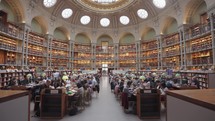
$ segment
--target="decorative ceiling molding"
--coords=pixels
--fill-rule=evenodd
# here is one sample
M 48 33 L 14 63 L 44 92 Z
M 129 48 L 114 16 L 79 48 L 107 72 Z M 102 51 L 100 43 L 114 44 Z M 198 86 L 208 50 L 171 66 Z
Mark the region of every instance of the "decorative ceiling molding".
M 103 4 L 97 3 L 91 0 L 69 0 L 72 1 L 81 6 L 87 10 L 92 11 L 98 13 L 111 13 L 121 11 L 123 9 L 125 9 L 134 4 L 134 2 L 137 2 L 137 0 L 119 0 L 113 3 L 107 4 Z

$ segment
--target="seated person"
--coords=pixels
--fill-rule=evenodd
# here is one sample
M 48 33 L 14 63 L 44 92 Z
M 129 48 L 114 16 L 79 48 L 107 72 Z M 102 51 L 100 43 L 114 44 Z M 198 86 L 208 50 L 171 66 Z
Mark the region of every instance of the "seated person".
M 8 86 L 13 86 L 17 85 L 17 81 L 16 78 L 13 78 L 9 80 Z
M 18 80 L 18 84 L 20 85 L 24 85 L 28 84 L 28 80 L 26 74 L 25 76 Z
M 199 89 L 200 89 L 200 85 L 198 80 L 196 76 L 194 76 L 191 81 L 191 86 L 194 86 L 198 88 Z
M 166 95 L 166 92 L 168 89 L 165 82 L 161 82 L 159 90 L 160 90 L 161 94 L 162 95 Z
M 45 89 L 50 88 L 50 89 L 54 89 L 53 85 L 52 87 L 51 84 L 51 80 L 48 79 L 48 81 L 47 79 L 43 85 L 41 85 L 41 89 L 42 93 L 43 93 Z
M 131 101 L 136 101 L 136 98 L 133 94 L 134 91 L 131 86 L 132 84 L 132 82 L 130 81 L 128 81 L 126 86 L 124 87 L 123 92 L 128 94 L 128 100 Z

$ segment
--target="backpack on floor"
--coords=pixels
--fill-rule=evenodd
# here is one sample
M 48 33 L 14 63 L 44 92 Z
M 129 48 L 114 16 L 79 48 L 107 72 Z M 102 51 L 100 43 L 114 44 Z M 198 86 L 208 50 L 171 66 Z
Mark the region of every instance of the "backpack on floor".
M 73 107 L 69 112 L 69 115 L 72 116 L 77 114 L 78 110 L 78 108 L 77 107 Z

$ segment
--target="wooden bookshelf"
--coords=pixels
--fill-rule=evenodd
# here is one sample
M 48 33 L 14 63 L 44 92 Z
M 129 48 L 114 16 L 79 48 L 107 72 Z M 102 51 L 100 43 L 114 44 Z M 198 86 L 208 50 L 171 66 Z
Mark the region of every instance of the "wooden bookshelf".
M 119 67 L 122 68 L 126 68 L 135 69 L 136 67 L 136 48 L 135 44 L 130 44 L 128 45 L 120 45 L 119 48 L 119 56 L 118 54 L 119 58 Z
M 47 45 L 44 35 L 40 35 L 34 32 L 30 32 L 28 36 L 28 42 L 31 44 L 39 46 L 47 46 Z
M 168 47 L 163 49 L 163 57 L 167 57 L 180 55 L 180 45 L 173 45 L 175 46 Z
M 158 40 L 142 40 L 141 47 L 141 51 L 145 51 L 158 49 L 156 48 L 158 47 L 157 44 L 158 44 L 157 41 Z
M 16 53 L 12 52 L 7 52 L 6 57 L 6 64 L 8 64 L 15 65 L 16 63 Z
M 188 79 L 188 83 L 191 83 L 192 77 L 195 77 L 193 76 L 197 77 L 197 81 L 198 80 L 200 85 L 200 89 L 202 89 L 215 88 L 215 81 L 214 83 L 215 73 L 213 71 L 209 71 L 205 70 L 207 71 L 195 70 L 190 70 L 186 71 L 181 71 L 176 73 L 180 73 L 181 77 L 181 80 L 186 79 L 184 78 Z
M 0 49 L 4 50 L 15 51 L 17 50 L 17 40 L 7 37 L 0 35 Z
M 75 67 L 79 68 L 86 67 L 91 67 L 91 61 L 89 60 L 77 60 L 73 63 L 75 63 Z
M 162 47 L 170 46 L 177 45 L 178 45 L 180 41 L 179 34 L 180 33 L 172 33 L 174 34 L 169 34 L 164 37 L 162 43 Z
M 136 52 L 126 52 L 128 53 L 123 53 L 119 55 L 119 60 L 136 60 Z
M 75 52 L 84 52 L 91 53 L 92 49 L 91 51 L 91 45 L 77 44 L 75 44 L 74 49 Z
M 140 50 L 141 56 L 140 55 L 141 60 L 141 69 L 145 69 L 149 68 L 152 69 L 156 69 L 158 66 L 158 44 L 157 40 L 153 39 L 154 40 L 142 40 L 141 43 L 141 52 Z
M 27 59 L 27 65 L 31 67 L 42 66 L 44 65 L 44 62 L 42 57 L 35 56 L 31 56 L 29 55 Z
M 16 37 L 20 37 L 21 36 L 20 33 L 20 28 L 19 30 L 18 26 L 14 25 L 16 24 L 8 23 L 8 34 L 11 36 Z
M 67 66 L 68 61 L 69 63 L 68 59 L 62 59 L 56 58 L 52 58 L 51 61 L 51 66 L 55 68 L 56 69 L 58 69 L 64 67 L 66 68 Z
M 55 58 L 68 58 L 68 52 L 66 51 L 54 49 L 52 49 L 52 57 Z
M 68 51 L 69 47 L 69 45 L 67 41 L 65 40 L 57 40 L 55 39 L 53 40 L 51 45 L 53 49 L 60 50 Z
M 148 69 L 146 68 L 153 69 L 157 69 L 158 67 L 158 59 L 157 58 L 155 59 L 146 59 L 142 61 L 142 65 L 141 68 L 144 69 Z
M 106 61 L 107 60 L 114 60 L 114 55 L 110 53 L 96 53 L 96 60 Z
M 120 68 L 124 68 L 122 67 L 129 68 L 136 68 L 136 61 L 134 60 L 120 60 L 119 63 Z
M 212 65 L 213 61 L 212 48 L 212 39 L 211 35 L 206 34 L 206 35 L 193 39 L 186 41 L 186 53 L 187 63 L 188 69 L 191 69 L 195 67 L 196 69 L 200 69 L 202 67 L 199 67 L 205 65 L 209 66 Z
M 15 78 L 21 79 L 26 75 L 30 73 L 33 75 L 33 71 L 29 70 L 22 70 L 12 69 L 9 69 L 5 70 L 0 70 L 0 86 L 3 87 L 8 85 L 10 80 L 10 79 Z
M 158 58 L 158 50 L 156 49 L 157 50 L 146 51 L 142 52 L 141 59 L 149 59 Z
M 112 60 L 97 60 L 96 63 L 96 67 L 98 68 L 102 68 L 102 64 L 108 64 L 108 68 L 113 68 L 114 66 L 114 61 Z
M 190 44 L 192 45 L 190 45 L 191 47 L 191 51 L 194 52 L 204 50 L 211 49 L 212 47 L 212 39 L 211 35 L 210 35 L 196 39 L 192 40 Z
M 91 53 L 86 53 L 78 52 L 74 52 L 74 60 L 91 60 Z
M 128 45 L 120 45 L 119 48 L 119 53 L 123 53 L 132 52 L 136 52 L 136 48 L 135 44 L 130 44 Z
M 44 48 L 40 46 L 37 46 L 32 44 L 28 44 L 28 54 L 38 56 L 44 56 L 46 52 Z M 44 54 L 44 52 L 45 52 L 45 53 Z
M 108 46 L 107 49 L 102 48 L 102 46 L 96 46 L 96 53 L 113 53 L 114 51 L 114 47 L 112 46 Z
M 165 69 L 169 67 L 170 67 L 177 70 L 178 69 L 180 69 L 180 63 L 181 61 L 180 56 L 173 56 L 175 57 L 171 57 L 163 58 L 163 69 Z
M 181 57 L 180 48 L 181 50 L 180 42 L 179 33 L 172 33 L 174 34 L 170 34 L 163 37 L 162 42 L 162 57 L 163 65 L 162 65 L 164 69 L 168 68 L 169 67 L 176 69 L 179 69 L 180 67 L 180 61 L 181 63 L 180 55 Z
M 212 57 L 212 51 L 203 51 L 201 52 L 193 53 L 192 56 L 192 64 L 195 65 L 212 64 L 213 63 L 212 60 L 213 60 Z

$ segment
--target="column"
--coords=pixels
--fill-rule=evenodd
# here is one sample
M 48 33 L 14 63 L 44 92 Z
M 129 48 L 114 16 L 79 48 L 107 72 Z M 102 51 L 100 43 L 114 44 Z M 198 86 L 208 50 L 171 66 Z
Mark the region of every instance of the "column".
M 91 60 L 90 58 L 91 62 L 91 69 L 94 70 L 96 69 L 96 43 L 92 43 L 91 46 Z
M 136 44 L 136 71 L 139 71 L 140 69 L 140 40 L 136 41 L 135 46 Z
M 25 67 L 29 66 L 28 65 L 27 61 L 28 63 L 28 37 L 30 36 L 28 36 L 31 29 L 31 26 L 30 26 L 26 24 L 23 24 L 21 25 L 23 30 L 24 30 L 23 36 L 22 49 L 22 63 L 21 61 L 22 68 Z
M 163 63 L 162 50 L 162 35 L 160 35 L 156 36 L 156 37 L 158 44 L 157 43 L 158 54 L 157 59 L 158 57 L 158 67 L 159 69 L 163 69 Z
M 46 56 L 47 60 L 46 59 L 47 62 L 46 63 L 47 69 L 51 69 L 52 67 L 52 59 L 51 61 L 52 57 L 52 41 L 54 37 L 53 36 L 53 35 L 46 34 L 48 35 L 46 35 L 47 45 L 47 58 Z
M 74 51 L 75 46 L 74 42 L 75 43 L 72 39 L 70 45 L 71 43 L 71 53 L 70 51 L 71 55 L 70 60 L 71 66 L 71 70 L 74 70 L 74 53 L 75 49 Z
M 117 70 L 119 69 L 119 57 L 118 59 L 119 53 L 119 43 L 114 43 L 114 69 Z
M 184 59 L 186 55 L 185 52 L 185 46 L 186 44 L 184 40 L 185 39 L 184 36 L 184 29 L 183 25 L 179 27 L 178 28 L 179 37 L 180 41 L 179 40 L 180 44 L 180 61 L 181 59 L 180 65 L 180 69 L 184 69 L 184 68 L 186 64 L 185 65 L 186 61 L 185 63 L 186 60 Z
M 212 49 L 213 61 L 213 65 L 215 65 L 215 37 L 214 30 L 214 28 L 215 30 L 214 25 L 215 27 L 214 22 L 215 24 L 214 19 L 215 21 L 214 17 L 215 17 L 214 13 L 209 13 L 210 23 L 211 28 L 210 26 L 211 30 L 212 42 Z
M 67 65 L 68 65 L 69 70 L 71 70 L 71 59 L 72 53 L 71 55 L 72 51 L 72 40 L 69 40 L 68 44 L 69 44 L 68 57 L 68 61 L 69 61 Z

